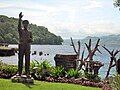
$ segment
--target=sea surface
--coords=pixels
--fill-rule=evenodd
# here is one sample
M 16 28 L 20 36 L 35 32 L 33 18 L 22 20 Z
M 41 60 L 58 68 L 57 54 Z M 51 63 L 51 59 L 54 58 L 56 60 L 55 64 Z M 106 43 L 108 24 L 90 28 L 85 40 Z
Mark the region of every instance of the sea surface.
M 55 65 L 54 58 L 55 55 L 58 54 L 75 54 L 72 46 L 68 45 L 31 45 L 31 56 L 30 54 L 31 58 L 31 62 L 33 60 L 37 60 L 41 62 L 45 60 L 47 60 L 53 65 Z M 108 69 L 109 64 L 110 60 L 110 56 L 101 46 L 100 49 L 102 53 L 103 54 L 97 53 L 96 54 L 94 57 L 94 60 L 101 61 L 103 64 L 104 62 L 104 66 L 100 69 L 100 71 L 99 75 L 103 78 L 104 78 Z M 17 65 L 18 61 L 18 56 L 17 52 L 14 56 L 6 57 L 0 57 L 0 61 L 1 60 L 6 63 L 8 64 L 12 64 Z M 111 75 L 115 74 L 115 68 L 112 68 L 110 74 Z M 13 47 L 15 48 L 19 46 L 17 45 L 9 45 L 9 47 Z M 36 55 L 32 55 L 32 54 L 35 50 L 37 53 Z M 87 54 L 87 50 L 85 50 L 86 52 L 85 51 L 85 56 L 84 56 L 85 58 Z M 43 53 L 40 57 L 39 52 L 43 52 Z M 82 45 L 81 49 L 81 53 L 84 47 Z M 112 49 L 112 47 L 108 47 L 111 49 Z

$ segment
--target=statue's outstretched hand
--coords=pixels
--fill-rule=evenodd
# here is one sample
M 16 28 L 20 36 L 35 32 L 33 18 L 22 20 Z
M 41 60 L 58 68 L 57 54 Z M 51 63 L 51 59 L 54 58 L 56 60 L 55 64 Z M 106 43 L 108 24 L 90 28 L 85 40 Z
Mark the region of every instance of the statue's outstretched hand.
M 20 12 L 19 17 L 21 19 L 23 17 L 22 12 Z

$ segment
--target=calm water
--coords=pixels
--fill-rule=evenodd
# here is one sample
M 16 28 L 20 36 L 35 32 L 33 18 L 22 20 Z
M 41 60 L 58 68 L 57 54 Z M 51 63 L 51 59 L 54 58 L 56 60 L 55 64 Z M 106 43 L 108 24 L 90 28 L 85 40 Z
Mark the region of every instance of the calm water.
M 53 65 L 55 65 L 54 60 L 54 56 L 57 54 L 74 54 L 74 52 L 73 47 L 72 47 L 69 45 L 32 45 L 31 48 L 31 61 L 33 60 L 37 60 L 41 62 L 45 60 L 47 60 Z M 98 54 L 97 52 L 97 55 L 93 58 L 96 60 L 98 60 L 104 63 L 104 65 L 100 70 L 100 76 L 102 76 L 102 79 L 106 74 L 106 72 L 108 68 L 109 60 L 109 55 L 105 50 L 101 48 L 102 49 L 100 49 L 103 54 Z M 15 56 L 5 57 L 0 57 L 0 61 L 1 60 L 6 63 L 11 64 L 17 64 L 18 60 L 17 56 L 18 57 L 17 53 L 16 52 Z M 111 76 L 114 72 L 115 74 L 115 69 L 113 68 L 111 71 Z M 32 55 L 32 53 L 35 51 L 37 51 L 37 54 L 36 55 Z M 17 47 L 17 45 L 9 45 L 9 47 Z M 39 52 L 41 52 L 42 50 L 43 54 L 42 56 L 39 56 Z M 87 55 L 87 52 L 86 53 Z M 48 54 L 50 55 L 47 55 Z

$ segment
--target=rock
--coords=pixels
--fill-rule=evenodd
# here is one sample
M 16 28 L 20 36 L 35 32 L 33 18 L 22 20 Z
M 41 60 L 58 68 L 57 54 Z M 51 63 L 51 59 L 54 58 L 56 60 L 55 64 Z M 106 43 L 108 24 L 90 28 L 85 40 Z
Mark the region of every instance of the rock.
M 20 76 L 16 75 L 12 77 L 11 76 L 11 80 L 12 82 L 21 83 L 28 83 L 33 84 L 34 82 L 33 76 L 32 78 L 31 76 L 27 77 L 26 75 L 22 75 Z

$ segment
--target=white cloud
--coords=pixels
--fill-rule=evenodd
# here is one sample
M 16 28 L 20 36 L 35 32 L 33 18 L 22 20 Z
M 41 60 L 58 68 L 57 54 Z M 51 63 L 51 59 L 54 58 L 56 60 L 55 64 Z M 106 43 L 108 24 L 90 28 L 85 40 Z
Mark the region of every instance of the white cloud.
M 11 4 L 1 3 L 0 4 L 0 8 L 6 8 L 11 6 Z
M 45 4 L 33 2 L 27 2 L 27 6 L 26 3 L 22 3 L 18 2 L 14 3 L 9 3 L 11 4 L 6 3 L 2 4 L 0 2 L 0 8 L 6 8 L 8 9 L 4 9 L 4 12 L 6 12 L 8 16 L 17 17 L 18 17 L 19 12 L 23 11 L 24 17 L 23 19 L 27 19 L 31 22 L 38 25 L 42 26 L 46 26 L 51 32 L 61 36 L 64 38 L 68 38 L 72 36 L 76 38 L 79 37 L 77 38 L 83 37 L 89 35 L 96 35 L 97 33 L 102 34 L 106 33 L 109 34 L 120 33 L 119 29 L 119 25 L 114 22 L 105 20 L 102 21 L 102 17 L 100 22 L 100 20 L 95 20 L 94 22 L 90 20 L 87 20 L 91 18 L 89 15 L 95 11 L 93 10 L 98 10 L 98 8 L 102 8 L 103 6 L 101 2 L 97 0 L 82 0 L 84 1 L 78 0 L 72 0 L 69 2 L 70 0 L 64 1 L 61 0 L 62 3 L 57 3 L 53 5 L 49 4 Z M 87 14 L 89 14 L 87 18 L 83 16 Z M 88 12 L 90 13 L 86 13 L 86 11 Z M 95 17 L 99 17 L 99 14 L 98 16 Z M 103 17 L 105 16 L 100 16 Z M 108 31 L 109 29 L 109 33 Z M 3 12 L 3 9 L 2 11 Z
M 87 2 L 83 7 L 83 9 L 90 11 L 94 9 L 95 9 L 103 7 L 101 2 L 96 0 L 88 0 L 88 4 Z

